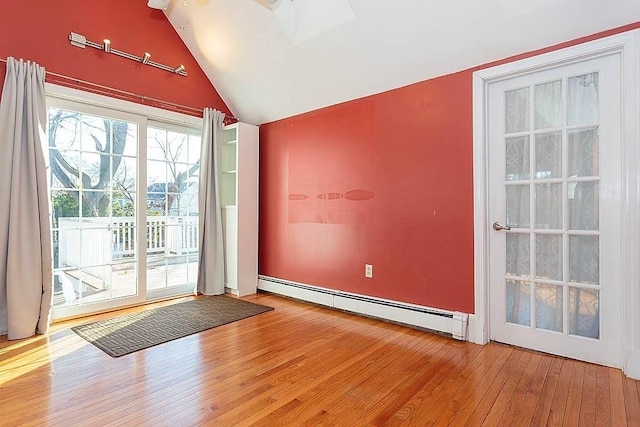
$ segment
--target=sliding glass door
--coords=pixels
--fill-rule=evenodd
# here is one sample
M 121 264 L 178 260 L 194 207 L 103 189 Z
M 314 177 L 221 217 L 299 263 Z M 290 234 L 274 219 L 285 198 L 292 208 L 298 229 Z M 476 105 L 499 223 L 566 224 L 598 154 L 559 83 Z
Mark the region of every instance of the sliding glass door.
M 147 192 L 146 199 L 147 231 L 148 241 L 154 242 L 147 252 L 147 266 L 146 270 L 147 290 L 150 296 L 163 296 L 181 292 L 193 291 L 196 284 L 198 264 L 198 179 L 201 139 L 199 134 L 190 133 L 185 129 L 177 129 L 171 126 L 154 123 L 149 126 L 147 136 Z
M 198 170 L 201 138 L 196 130 L 158 122 L 150 124 L 146 117 L 114 110 L 50 98 L 48 112 L 48 131 L 54 255 L 54 317 L 61 318 L 110 309 L 142 302 L 146 300 L 191 292 L 196 282 L 198 252 Z

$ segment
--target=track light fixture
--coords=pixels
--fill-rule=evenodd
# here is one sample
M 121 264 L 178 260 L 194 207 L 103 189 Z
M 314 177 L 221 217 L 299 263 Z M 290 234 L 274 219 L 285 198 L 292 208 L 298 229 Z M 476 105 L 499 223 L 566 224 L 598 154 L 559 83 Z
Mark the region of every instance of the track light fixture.
M 266 1 L 271 9 L 274 10 L 280 6 L 281 0 L 266 0 Z
M 149 0 L 148 3 L 148 7 L 156 9 L 166 10 L 168 7 L 170 1 L 168 0 Z
M 105 53 L 109 53 L 139 62 L 143 64 L 152 66 L 170 72 L 178 74 L 182 76 L 188 76 L 184 66 L 181 64 L 175 68 L 170 66 L 158 63 L 150 60 L 151 54 L 147 52 L 141 57 L 122 51 L 112 48 L 110 39 L 104 39 L 102 44 L 87 40 L 83 35 L 71 32 L 69 38 L 71 45 L 81 48 L 90 47 L 104 51 Z
M 78 47 L 83 48 L 86 46 L 87 42 L 86 38 L 80 34 L 74 33 L 73 32 L 69 35 L 69 39 L 72 45 Z

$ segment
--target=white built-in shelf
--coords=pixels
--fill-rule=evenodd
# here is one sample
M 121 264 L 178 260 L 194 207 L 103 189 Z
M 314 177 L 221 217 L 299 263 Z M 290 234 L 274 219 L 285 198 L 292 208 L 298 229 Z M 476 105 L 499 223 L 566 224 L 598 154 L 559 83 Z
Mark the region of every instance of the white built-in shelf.
M 222 215 L 225 264 L 225 291 L 241 296 L 256 293 L 257 278 L 258 206 L 259 139 L 259 127 L 242 123 L 237 123 L 225 127 L 222 133 L 222 143 L 220 149 L 220 204 L 224 207 L 221 211 Z

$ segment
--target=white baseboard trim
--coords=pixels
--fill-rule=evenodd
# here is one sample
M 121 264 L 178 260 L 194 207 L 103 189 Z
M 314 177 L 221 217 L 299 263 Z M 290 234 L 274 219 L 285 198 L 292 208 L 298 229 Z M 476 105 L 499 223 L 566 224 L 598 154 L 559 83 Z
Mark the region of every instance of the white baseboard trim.
M 468 340 L 473 343 L 482 345 L 486 345 L 489 341 L 486 336 L 483 325 L 479 320 L 474 314 L 470 314 L 468 324 Z
M 476 320 L 474 315 L 470 313 L 468 320 L 468 340 L 472 342 L 477 343 L 477 334 L 475 329 L 476 327 Z
M 236 296 L 239 296 L 239 290 L 237 289 L 230 288 L 225 286 L 225 293 L 229 293 Z
M 636 350 L 627 350 L 625 353 L 624 372 L 626 376 L 635 379 L 640 379 L 640 351 Z
M 258 289 L 269 292 L 329 307 L 431 330 L 450 335 L 454 338 L 461 340 L 467 340 L 467 324 L 469 315 L 465 313 L 454 312 L 417 305 L 324 288 L 260 275 L 258 279 Z

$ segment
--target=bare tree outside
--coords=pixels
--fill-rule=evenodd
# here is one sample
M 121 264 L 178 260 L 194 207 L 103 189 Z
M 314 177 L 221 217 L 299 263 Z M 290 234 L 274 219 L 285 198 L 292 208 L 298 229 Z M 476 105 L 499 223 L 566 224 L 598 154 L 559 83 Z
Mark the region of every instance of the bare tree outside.
M 49 109 L 49 154 L 52 174 L 59 184 L 55 188 L 54 204 L 67 207 L 56 211 L 64 216 L 73 216 L 71 199 L 85 217 L 132 216 L 135 203 L 136 169 L 134 159 L 122 156 L 136 154 L 125 152 L 135 136 L 135 128 L 126 122 L 90 116 L 60 109 Z M 154 215 L 181 214 L 180 204 L 186 202 L 191 208 L 191 214 L 195 214 L 193 200 L 180 200 L 185 197 L 192 199 L 194 195 L 184 191 L 197 180 L 200 160 L 194 156 L 200 147 L 190 148 L 188 135 L 156 129 L 149 134 L 148 145 L 161 154 L 156 163 L 166 167 L 166 173 L 154 174 L 154 170 L 148 170 L 149 177 L 147 191 L 154 194 L 150 197 L 151 206 L 147 206 L 147 214 Z M 83 145 L 80 155 L 80 138 Z
M 57 109 L 50 109 L 49 122 L 49 151 L 51 172 L 67 193 L 82 210 L 83 216 L 103 217 L 108 216 L 114 190 L 119 191 L 126 197 L 135 183 L 135 177 L 127 176 L 126 167 L 121 171 L 122 158 L 130 131 L 128 123 L 109 119 L 87 120 L 84 114 Z M 66 155 L 60 148 L 75 148 L 82 136 L 88 136 L 83 142 L 82 161 Z M 119 176 L 121 183 L 113 178 Z M 86 144 L 92 144 L 90 149 Z
M 140 248 L 136 236 L 141 236 L 141 245 L 146 248 L 147 290 L 153 291 L 173 287 L 190 286 L 195 281 L 197 266 L 198 182 L 200 137 L 181 127 L 171 130 L 172 126 L 147 127 L 145 140 L 140 141 L 140 123 L 52 107 L 48 109 L 48 144 L 53 212 L 54 274 L 55 305 L 72 305 L 130 296 L 136 293 L 136 278 L 137 252 Z M 146 180 L 139 180 L 139 167 L 146 168 Z M 141 192 L 147 194 L 147 203 L 137 204 Z M 146 145 L 146 155 L 139 156 L 140 143 Z
M 149 178 L 148 190 L 154 200 L 154 206 L 162 215 L 192 215 L 197 214 L 197 192 L 189 191 L 197 181 L 197 176 L 199 169 L 199 154 L 200 146 L 190 143 L 188 134 L 170 132 L 160 129 L 149 129 L 148 148 L 150 154 L 150 159 L 159 159 L 156 161 L 150 160 L 148 171 Z M 154 174 L 154 169 L 159 169 L 161 165 L 166 166 L 164 173 Z

